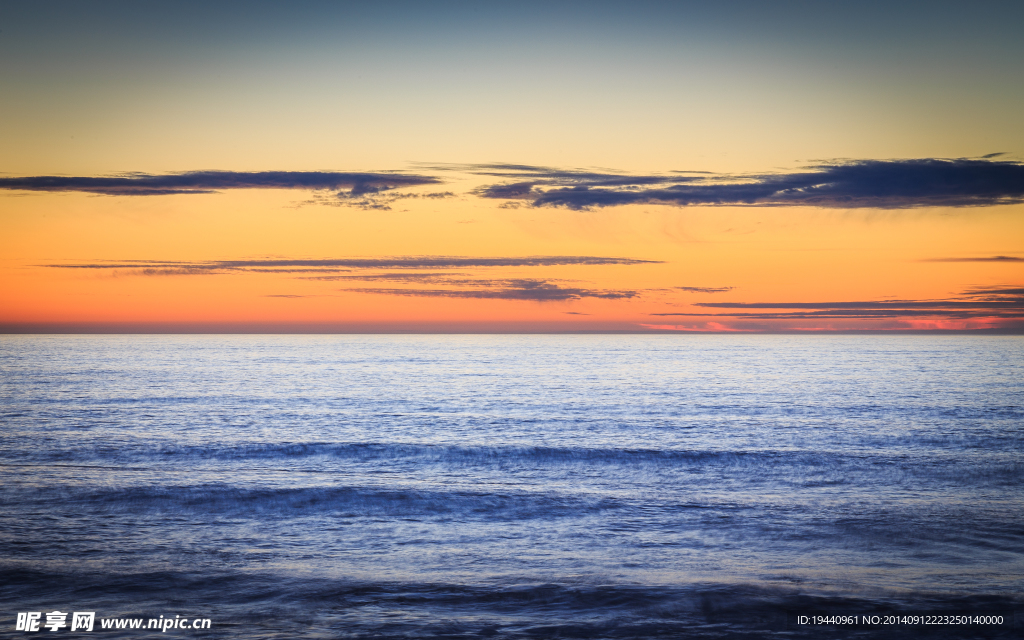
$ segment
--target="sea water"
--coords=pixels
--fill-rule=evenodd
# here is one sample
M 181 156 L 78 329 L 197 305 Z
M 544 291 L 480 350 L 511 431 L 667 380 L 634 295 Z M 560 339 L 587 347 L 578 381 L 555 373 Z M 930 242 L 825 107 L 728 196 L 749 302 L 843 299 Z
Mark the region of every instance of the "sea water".
M 0 336 L 0 635 L 27 637 L 16 626 L 18 613 L 95 612 L 95 631 L 109 637 L 346 638 L 497 638 L 1010 637 L 1024 632 L 1024 342 L 1022 337 L 605 335 L 413 336 L 132 336 Z M 146 629 L 149 620 L 210 620 L 209 628 Z M 115 620 L 138 618 L 143 630 L 117 629 Z M 71 616 L 52 637 L 90 636 L 70 629 Z

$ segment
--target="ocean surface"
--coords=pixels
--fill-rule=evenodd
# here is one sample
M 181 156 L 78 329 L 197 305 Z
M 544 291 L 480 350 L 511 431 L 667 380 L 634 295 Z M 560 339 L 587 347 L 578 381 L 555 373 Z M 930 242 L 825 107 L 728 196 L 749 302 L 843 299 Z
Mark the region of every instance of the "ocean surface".
M 604 335 L 574 336 L 134 336 L 0 336 L 0 637 L 363 638 L 731 638 L 1022 637 L 1024 626 L 1024 337 Z M 95 612 L 94 631 L 17 631 L 19 612 Z M 112 619 L 210 619 L 209 629 L 117 629 Z

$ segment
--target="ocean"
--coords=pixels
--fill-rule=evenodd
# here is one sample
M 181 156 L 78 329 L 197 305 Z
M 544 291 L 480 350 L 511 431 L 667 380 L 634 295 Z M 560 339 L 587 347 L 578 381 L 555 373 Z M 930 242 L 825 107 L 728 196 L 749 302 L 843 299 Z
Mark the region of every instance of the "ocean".
M 33 620 L 45 637 L 322 638 L 786 638 L 1023 637 L 1024 625 L 1024 338 L 1011 336 L 663 335 L 228 335 L 20 336 L 0 336 L 0 637 L 32 637 Z M 70 630 L 78 613 L 93 613 L 93 631 Z

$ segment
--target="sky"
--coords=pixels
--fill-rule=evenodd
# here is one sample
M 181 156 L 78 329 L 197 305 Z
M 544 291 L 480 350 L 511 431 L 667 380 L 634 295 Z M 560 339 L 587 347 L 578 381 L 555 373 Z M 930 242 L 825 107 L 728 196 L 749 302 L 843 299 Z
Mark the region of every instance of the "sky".
M 1017 2 L 629 2 L 289 2 L 7 2 L 0 10 L 0 332 L 637 332 L 1024 331 L 1024 37 L 1024 4 Z

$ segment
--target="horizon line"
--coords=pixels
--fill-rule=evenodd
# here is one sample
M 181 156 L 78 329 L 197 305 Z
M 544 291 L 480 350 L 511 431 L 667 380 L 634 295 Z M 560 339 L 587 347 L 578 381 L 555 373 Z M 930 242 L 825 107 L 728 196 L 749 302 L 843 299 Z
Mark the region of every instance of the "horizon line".
M 894 335 L 1024 335 L 1024 327 L 979 328 L 969 329 L 824 329 L 818 328 L 767 330 L 733 329 L 735 330 L 606 328 L 583 329 L 560 329 L 552 327 L 516 328 L 498 326 L 491 328 L 474 328 L 453 326 L 446 328 L 364 326 L 343 328 L 324 326 L 267 325 L 227 327 L 203 324 L 126 326 L 117 324 L 13 324 L 0 324 L 0 335 L 184 335 Z

